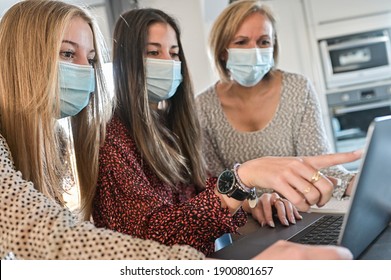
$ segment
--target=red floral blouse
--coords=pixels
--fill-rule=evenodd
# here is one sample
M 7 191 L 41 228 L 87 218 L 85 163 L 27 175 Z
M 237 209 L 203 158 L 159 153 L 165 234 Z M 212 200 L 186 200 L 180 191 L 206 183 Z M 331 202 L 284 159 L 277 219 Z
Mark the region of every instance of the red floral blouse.
M 223 234 L 229 232 L 236 232 L 238 228 L 246 223 L 247 217 L 246 213 L 240 208 L 233 217 L 226 208 L 222 208 L 220 200 L 214 192 L 216 178 L 209 178 L 206 183 L 206 189 L 198 194 L 193 185 L 181 185 L 175 190 L 160 180 L 143 160 L 126 128 L 116 116 L 108 126 L 106 142 L 101 149 L 99 158 L 100 162 L 98 184 L 94 201 L 93 219 L 96 226 L 107 228 L 132 235 L 139 238 L 155 240 L 167 245 L 180 244 L 187 244 L 208 255 L 214 251 L 214 241 Z

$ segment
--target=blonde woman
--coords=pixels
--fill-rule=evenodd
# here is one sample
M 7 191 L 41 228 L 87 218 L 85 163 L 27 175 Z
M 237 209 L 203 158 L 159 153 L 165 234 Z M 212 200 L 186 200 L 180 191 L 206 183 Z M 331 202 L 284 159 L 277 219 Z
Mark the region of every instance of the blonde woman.
M 310 81 L 302 75 L 284 71 L 277 68 L 279 53 L 279 40 L 276 28 L 276 17 L 267 5 L 255 0 L 235 1 L 224 9 L 213 24 L 209 39 L 209 47 L 215 67 L 219 75 L 219 80 L 196 97 L 204 139 L 203 150 L 209 172 L 216 176 L 223 170 L 238 162 L 242 162 L 265 156 L 311 156 L 330 153 L 330 149 L 322 120 L 318 98 Z M 321 170 L 335 185 L 332 195 L 339 199 L 350 194 L 354 173 L 346 170 L 341 166 L 335 166 Z M 247 207 L 247 211 L 252 213 L 259 222 L 263 223 L 265 219 L 264 211 L 256 211 Z M 274 189 L 267 185 L 258 193 L 269 192 L 272 198 Z
M 102 76 L 101 65 L 103 58 L 95 24 L 89 15 L 79 7 L 55 1 L 28 0 L 17 3 L 5 13 L 0 22 L 0 214 L 0 258 L 37 259 L 203 259 L 203 255 L 192 248 L 184 246 L 167 247 L 152 241 L 142 240 L 101 229 L 97 229 L 89 222 L 80 223 L 65 207 L 62 197 L 64 175 L 69 174 L 64 166 L 63 139 L 59 139 L 57 120 L 63 117 L 69 117 L 72 123 L 74 147 L 76 152 L 77 172 L 80 185 L 83 210 L 88 221 L 90 208 L 97 176 L 99 144 L 103 141 L 106 121 L 111 114 L 111 106 Z

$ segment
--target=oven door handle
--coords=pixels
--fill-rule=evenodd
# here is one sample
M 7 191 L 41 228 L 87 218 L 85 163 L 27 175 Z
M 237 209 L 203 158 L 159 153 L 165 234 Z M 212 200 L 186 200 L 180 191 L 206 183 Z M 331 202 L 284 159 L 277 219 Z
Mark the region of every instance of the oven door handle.
M 329 51 L 343 49 L 354 47 L 358 47 L 368 45 L 374 44 L 382 42 L 386 42 L 387 46 L 389 43 L 389 37 L 385 36 L 381 36 L 379 37 L 369 38 L 352 41 L 340 43 L 338 44 L 327 46 L 327 47 Z
M 358 111 L 360 111 L 372 109 L 389 106 L 391 106 L 391 100 L 387 100 L 387 101 L 378 102 L 360 105 L 355 106 L 351 106 L 347 107 L 339 108 L 334 109 L 334 113 L 335 115 L 339 115 L 353 112 Z

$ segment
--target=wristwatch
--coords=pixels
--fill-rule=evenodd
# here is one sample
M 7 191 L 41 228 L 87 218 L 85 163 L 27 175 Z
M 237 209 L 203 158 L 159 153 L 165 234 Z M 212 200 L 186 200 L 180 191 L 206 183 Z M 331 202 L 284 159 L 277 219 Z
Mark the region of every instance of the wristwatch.
M 242 184 L 241 183 L 239 178 L 237 178 L 235 170 L 224 170 L 219 176 L 217 182 L 217 189 L 219 193 L 224 194 L 237 200 L 242 201 L 250 198 L 253 196 L 254 190 L 246 187 Z

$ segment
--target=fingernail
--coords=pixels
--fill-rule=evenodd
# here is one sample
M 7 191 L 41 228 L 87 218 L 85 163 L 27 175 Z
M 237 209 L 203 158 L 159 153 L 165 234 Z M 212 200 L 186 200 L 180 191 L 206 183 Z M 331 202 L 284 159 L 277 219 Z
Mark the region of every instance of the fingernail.
M 290 221 L 292 224 L 296 224 L 296 221 L 294 216 L 293 215 L 290 217 Z
M 282 222 L 284 224 L 282 225 L 289 226 L 289 223 L 287 219 L 285 217 Z
M 266 223 L 265 222 L 261 222 L 261 227 L 264 227 Z
M 352 260 L 353 258 L 353 254 L 352 256 L 351 250 L 350 252 L 347 248 L 341 247 L 337 247 L 338 252 L 341 259 Z
M 269 226 L 274 228 L 275 226 L 274 222 L 272 221 L 270 221 L 268 222 Z

